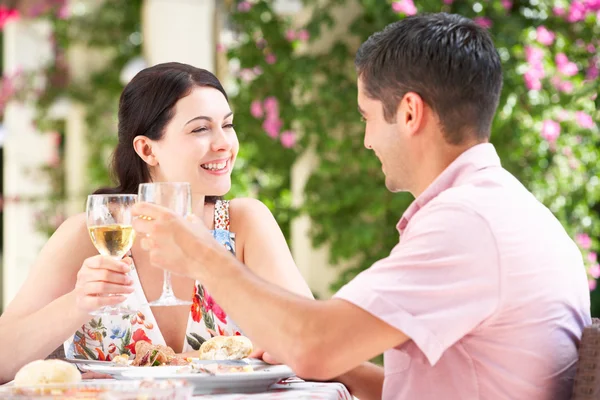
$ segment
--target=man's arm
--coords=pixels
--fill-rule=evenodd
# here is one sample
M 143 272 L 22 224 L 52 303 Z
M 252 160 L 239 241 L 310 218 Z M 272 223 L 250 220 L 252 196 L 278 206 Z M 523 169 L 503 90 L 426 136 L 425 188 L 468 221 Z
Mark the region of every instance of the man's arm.
M 365 362 L 358 367 L 333 380 L 345 385 L 352 395 L 362 400 L 380 400 L 382 397 L 382 392 L 384 380 L 384 370 L 383 368 L 369 362 Z
M 204 248 L 194 257 L 200 265 L 194 268 L 195 278 L 203 282 L 216 300 L 256 344 L 270 353 L 277 359 L 293 368 L 298 375 L 309 379 L 328 380 L 341 375 L 357 367 L 363 362 L 407 341 L 406 335 L 364 310 L 344 300 L 336 299 L 324 301 L 316 301 L 299 296 L 267 283 L 252 273 L 232 256 L 218 248 L 212 248 L 209 252 Z

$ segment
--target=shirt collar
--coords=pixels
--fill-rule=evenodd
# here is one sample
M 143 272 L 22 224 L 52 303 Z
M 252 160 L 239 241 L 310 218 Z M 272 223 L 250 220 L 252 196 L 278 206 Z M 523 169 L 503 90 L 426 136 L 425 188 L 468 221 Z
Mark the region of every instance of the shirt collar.
M 481 143 L 470 148 L 465 151 L 454 160 L 411 204 L 405 212 L 397 225 L 397 229 L 401 234 L 417 211 L 423 207 L 442 192 L 454 186 L 462 178 L 482 169 L 492 167 L 501 166 L 500 160 L 494 147 L 491 143 Z

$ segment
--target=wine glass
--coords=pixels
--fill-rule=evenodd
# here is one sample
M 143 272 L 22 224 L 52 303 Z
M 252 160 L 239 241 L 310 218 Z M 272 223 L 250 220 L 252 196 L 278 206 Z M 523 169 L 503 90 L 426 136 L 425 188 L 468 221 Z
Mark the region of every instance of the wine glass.
M 191 211 L 191 187 L 189 183 L 185 182 L 157 182 L 153 183 L 145 183 L 139 185 L 138 198 L 139 202 L 145 202 L 157 204 L 168 208 L 181 216 L 186 217 Z M 191 305 L 192 302 L 177 298 L 174 293 L 171 284 L 171 276 L 169 271 L 164 270 L 164 277 L 162 293 L 159 299 L 148 303 L 149 306 L 170 306 Z
M 88 196 L 86 209 L 87 217 L 87 226 L 92 242 L 101 255 L 120 260 L 131 250 L 135 237 L 135 232 L 132 226 L 132 206 L 136 203 L 137 195 L 127 194 L 101 194 Z M 106 306 L 90 314 L 98 316 L 107 314 L 112 315 L 128 315 L 136 312 L 123 303 L 113 306 Z

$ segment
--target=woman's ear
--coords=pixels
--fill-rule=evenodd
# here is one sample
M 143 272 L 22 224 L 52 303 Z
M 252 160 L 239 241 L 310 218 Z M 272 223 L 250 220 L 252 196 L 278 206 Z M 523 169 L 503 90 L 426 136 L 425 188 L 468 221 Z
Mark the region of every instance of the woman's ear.
M 145 162 L 150 166 L 154 166 L 158 165 L 158 161 L 153 151 L 153 144 L 151 140 L 145 136 L 139 136 L 134 137 L 133 144 L 134 149 L 141 159 Z

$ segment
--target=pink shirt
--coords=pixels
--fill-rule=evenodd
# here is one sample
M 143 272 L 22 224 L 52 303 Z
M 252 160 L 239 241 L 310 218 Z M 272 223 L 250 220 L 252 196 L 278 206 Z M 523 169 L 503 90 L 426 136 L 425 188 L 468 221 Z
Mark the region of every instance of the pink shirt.
M 463 153 L 411 204 L 398 224 L 401 240 L 388 257 L 379 261 L 341 289 L 336 296 L 362 308 L 403 332 L 412 340 L 384 353 L 385 373 L 383 399 L 461 399 L 548 399 L 557 400 L 570 398 L 578 345 L 583 328 L 591 323 L 589 291 L 581 253 L 555 217 L 509 173 L 503 168 L 492 144 L 480 144 Z

